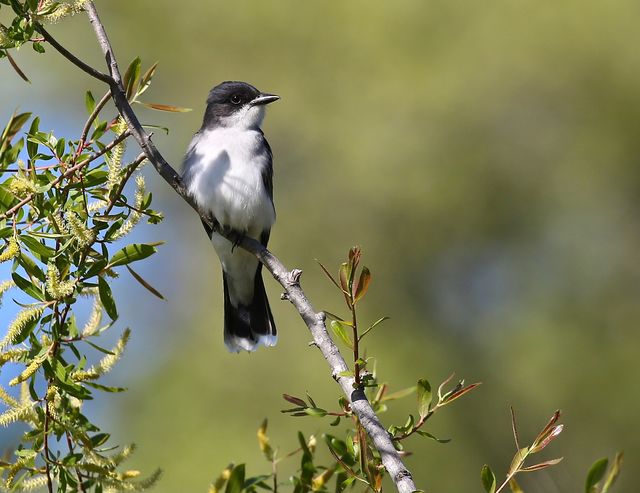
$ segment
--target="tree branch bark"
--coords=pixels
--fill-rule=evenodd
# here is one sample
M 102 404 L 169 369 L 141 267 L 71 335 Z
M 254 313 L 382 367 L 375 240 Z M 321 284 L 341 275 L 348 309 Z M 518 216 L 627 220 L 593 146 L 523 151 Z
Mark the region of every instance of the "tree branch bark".
M 325 324 L 325 313 L 316 312 L 300 286 L 301 270 L 288 270 L 281 261 L 257 241 L 247 237 L 238 238 L 237 233 L 223 230 L 207 210 L 201 210 L 189 194 L 180 176 L 170 164 L 166 161 L 142 126 L 127 99 L 122 83 L 122 79 L 112 47 L 92 1 L 87 1 L 85 8 L 109 69 L 108 77 L 78 59 L 60 45 L 46 31 L 41 30 L 46 39 L 64 56 L 88 74 L 108 84 L 116 107 L 126 122 L 131 133 L 161 177 L 199 214 L 200 218 L 217 232 L 234 242 L 239 242 L 239 246 L 255 255 L 285 291 L 287 299 L 293 304 L 310 331 L 314 341 L 329 365 L 333 377 L 338 383 L 349 400 L 353 411 L 370 437 L 375 447 L 379 452 L 384 466 L 400 493 L 412 493 L 417 489 L 409 472 L 395 448 L 392 440 L 372 408 L 363 391 L 354 387 L 355 379 L 349 376 L 342 376 L 348 372 L 348 367 L 339 350 L 330 337 Z

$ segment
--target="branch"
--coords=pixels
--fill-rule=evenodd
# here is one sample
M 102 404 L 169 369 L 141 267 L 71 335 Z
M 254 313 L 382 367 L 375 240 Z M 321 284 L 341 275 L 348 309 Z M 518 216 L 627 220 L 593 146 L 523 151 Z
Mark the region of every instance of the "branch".
M 149 160 L 164 179 L 189 205 L 197 211 L 201 219 L 215 231 L 231 241 L 237 242 L 244 249 L 255 255 L 259 260 L 285 290 L 285 296 L 294 306 L 309 329 L 317 346 L 330 366 L 333 378 L 338 382 L 351 404 L 351 408 L 372 440 L 374 445 L 379 452 L 384 466 L 391 477 L 400 493 L 413 493 L 416 489 L 411 474 L 404 465 L 389 435 L 373 410 L 362 389 L 354 389 L 355 378 L 344 375 L 348 372 L 348 366 L 327 332 L 324 312 L 316 312 L 307 298 L 299 283 L 301 271 L 297 270 L 289 271 L 282 262 L 257 241 L 248 237 L 239 238 L 237 233 L 223 230 L 207 211 L 201 210 L 189 194 L 180 176 L 164 158 L 155 146 L 137 118 L 126 97 L 115 56 L 106 33 L 92 1 L 88 1 L 85 6 L 86 10 L 110 71 L 110 78 L 116 83 L 109 86 L 116 106 L 128 125 L 131 132 Z

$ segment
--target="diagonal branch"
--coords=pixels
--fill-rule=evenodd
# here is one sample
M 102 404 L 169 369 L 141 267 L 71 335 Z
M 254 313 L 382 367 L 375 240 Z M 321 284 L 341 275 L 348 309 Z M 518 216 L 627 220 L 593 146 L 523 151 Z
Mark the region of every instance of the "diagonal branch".
M 105 30 L 92 1 L 87 1 L 85 8 L 109 68 L 111 93 L 118 110 L 125 120 L 132 134 L 149 160 L 164 179 L 189 205 L 197 211 L 201 219 L 219 233 L 231 241 L 240 240 L 239 245 L 256 256 L 259 260 L 285 290 L 285 296 L 294 306 L 309 329 L 317 346 L 330 366 L 333 377 L 338 383 L 349 400 L 353 411 L 369 435 L 380 454 L 383 464 L 390 475 L 400 493 L 413 493 L 416 489 L 411 474 L 404 465 L 389 435 L 381 423 L 361 389 L 354 389 L 355 378 L 346 375 L 348 371 L 348 367 L 340 352 L 327 332 L 324 313 L 315 311 L 298 282 L 302 272 L 298 270 L 289 271 L 282 262 L 257 241 L 247 237 L 238 238 L 236 233 L 222 231 L 209 212 L 200 209 L 189 194 L 180 176 L 163 157 L 144 130 L 126 97 L 116 59 Z

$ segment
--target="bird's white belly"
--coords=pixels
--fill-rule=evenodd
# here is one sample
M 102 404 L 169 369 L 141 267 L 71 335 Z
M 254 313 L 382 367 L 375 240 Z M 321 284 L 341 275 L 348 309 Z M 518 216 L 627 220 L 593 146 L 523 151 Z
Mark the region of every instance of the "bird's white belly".
M 197 160 L 189 186 L 190 191 L 201 206 L 211 211 L 219 223 L 256 238 L 265 230 L 270 229 L 275 220 L 275 214 L 272 202 L 266 191 L 262 177 L 263 169 L 267 164 L 265 158 L 255 152 L 256 136 L 249 132 L 232 135 L 227 132 L 218 132 L 203 136 L 203 141 L 198 143 Z

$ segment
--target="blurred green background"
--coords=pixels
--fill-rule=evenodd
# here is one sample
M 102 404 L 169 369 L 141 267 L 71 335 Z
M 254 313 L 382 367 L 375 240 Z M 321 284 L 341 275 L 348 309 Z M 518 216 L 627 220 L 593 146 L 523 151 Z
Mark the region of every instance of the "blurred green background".
M 154 141 L 177 167 L 192 133 L 199 127 L 208 89 L 224 79 L 246 80 L 283 98 L 269 109 L 264 128 L 275 154 L 275 196 L 278 218 L 269 246 L 288 266 L 304 269 L 303 286 L 316 307 L 339 312 L 342 303 L 313 260 L 336 266 L 352 244 L 360 243 L 374 279 L 362 319 L 392 318 L 368 340 L 368 354 L 377 356 L 379 373 L 398 390 L 426 377 L 436 384 L 452 372 L 485 385 L 435 417 L 429 431 L 454 440 L 445 445 L 413 438 L 408 445 L 415 453 L 407 461 L 420 488 L 443 492 L 480 491 L 479 470 L 487 462 L 502 476 L 513 454 L 508 407 L 516 407 L 523 441 L 533 436 L 557 407 L 564 411 L 565 431 L 545 457 L 566 456 L 561 465 L 522 479 L 526 492 L 581 492 L 588 467 L 595 459 L 624 449 L 627 459 L 617 491 L 631 491 L 640 452 L 638 372 L 640 288 L 640 108 L 639 3 L 631 0 L 492 1 L 424 0 L 321 2 L 115 0 L 97 3 L 123 68 L 138 54 L 147 66 L 158 60 L 161 65 L 146 100 L 194 108 L 192 113 L 173 115 L 140 110 L 142 121 L 171 127 L 168 137 L 157 131 Z M 145 170 L 166 221 L 139 233 L 147 240 L 169 240 L 160 253 L 139 269 L 169 300 L 162 303 L 123 277 L 113 283 L 124 323 L 134 328 L 134 340 L 120 368 L 109 380 L 130 387 L 127 394 L 99 397 L 93 409 L 106 428 L 117 429 L 116 439 L 135 441 L 140 447 L 134 465 L 148 471 L 159 465 L 166 472 L 156 492 L 202 492 L 228 461 L 247 462 L 250 475 L 267 471 L 254 436 L 261 419 L 269 417 L 271 441 L 285 452 L 296 448 L 295 430 L 317 434 L 326 424 L 281 415 L 283 392 L 299 395 L 308 389 L 322 407 L 332 407 L 339 392 L 317 350 L 307 347 L 310 337 L 292 307 L 278 300 L 280 289 L 271 279 L 266 283 L 281 336 L 278 347 L 253 354 L 229 355 L 222 344 L 222 290 L 219 265 L 196 217 L 150 169 Z M 24 84 L 3 60 L 0 64 L 0 115 L 5 122 L 14 109 L 42 114 L 44 125 L 61 134 L 78 135 L 83 123 L 85 89 L 104 90 L 52 50 L 40 57 L 26 47 L 14 56 L 34 83 Z M 70 50 L 99 67 L 103 62 L 85 17 L 78 16 L 50 29 Z M 416 407 L 410 397 L 382 419 L 389 426 Z

